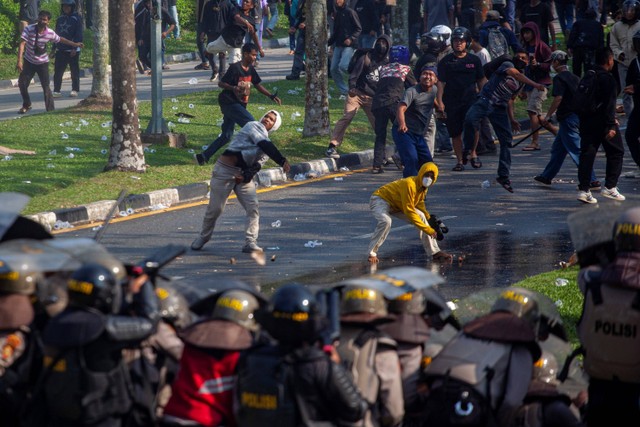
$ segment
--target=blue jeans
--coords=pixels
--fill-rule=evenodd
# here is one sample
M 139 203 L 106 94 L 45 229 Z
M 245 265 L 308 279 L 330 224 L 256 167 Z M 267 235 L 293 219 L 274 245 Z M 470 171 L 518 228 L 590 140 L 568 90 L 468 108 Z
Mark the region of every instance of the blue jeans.
M 208 162 L 211 157 L 221 148 L 229 142 L 233 136 L 235 125 L 244 126 L 247 122 L 256 120 L 241 103 L 234 103 L 232 104 L 221 104 L 220 107 L 223 114 L 223 122 L 221 126 L 221 135 L 207 147 L 202 153 L 204 159 Z
M 349 88 L 345 82 L 345 77 L 347 80 L 349 76 L 348 67 L 349 63 L 354 52 L 354 48 L 343 46 L 334 46 L 330 72 L 333 79 L 341 94 L 346 96 Z
M 404 166 L 403 173 L 403 177 L 417 176 L 419 169 L 424 163 L 434 161 L 428 148 L 423 134 L 418 134 L 408 131 L 404 133 L 399 132 L 397 125 L 392 126 L 392 134 L 396 147 L 398 153 Z
M 551 156 L 544 170 L 541 175 L 550 180 L 554 178 L 560 170 L 567 155 L 568 154 L 575 164 L 579 166 L 580 146 L 579 119 L 576 114 L 572 114 L 559 122 L 559 130 L 551 148 Z M 594 170 L 592 169 L 591 176 L 591 183 L 597 180 Z
M 568 35 L 572 28 L 574 20 L 574 4 L 568 3 L 564 3 L 556 2 L 555 6 L 561 28 L 564 34 Z
M 279 15 L 278 8 L 278 4 L 279 3 L 276 2 L 272 3 L 268 3 L 268 7 L 270 15 L 270 17 L 268 21 L 263 21 L 265 24 L 265 29 L 267 28 L 273 31 L 278 21 Z
M 491 105 L 488 99 L 481 97 L 472 105 L 465 116 L 463 136 L 464 150 L 469 151 L 473 150 L 475 132 L 480 130 L 482 119 L 487 117 L 493 127 L 500 144 L 498 172 L 498 176 L 502 178 L 508 178 L 510 173 L 511 158 L 512 130 L 506 106 L 495 106 Z
M 369 34 L 362 34 L 359 36 L 358 43 L 358 47 L 361 48 L 373 48 L 375 42 L 377 38 L 377 35 L 372 36 Z
M 180 38 L 180 27 L 177 6 L 171 6 L 169 11 L 171 16 L 173 17 L 176 22 L 176 23 L 175 27 L 173 31 L 173 35 L 176 39 Z
M 505 18 L 509 23 L 511 27 L 511 28 L 514 32 L 516 31 L 515 22 L 515 16 L 516 12 L 515 10 L 516 4 L 516 0 L 507 0 L 506 9 L 506 14 Z

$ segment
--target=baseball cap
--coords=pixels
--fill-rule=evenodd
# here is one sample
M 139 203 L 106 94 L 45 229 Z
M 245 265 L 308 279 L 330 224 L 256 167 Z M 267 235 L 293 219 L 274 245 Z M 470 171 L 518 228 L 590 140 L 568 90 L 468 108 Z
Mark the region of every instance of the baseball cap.
M 502 18 L 499 12 L 495 10 L 488 10 L 486 14 L 486 20 L 493 20 L 497 21 L 501 19 Z

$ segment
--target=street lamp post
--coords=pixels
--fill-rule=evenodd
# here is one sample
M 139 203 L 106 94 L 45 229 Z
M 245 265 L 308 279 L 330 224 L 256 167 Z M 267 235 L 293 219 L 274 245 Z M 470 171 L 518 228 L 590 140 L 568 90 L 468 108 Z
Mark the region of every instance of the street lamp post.
M 146 130 L 146 134 L 165 134 L 169 133 L 169 129 L 163 117 L 162 98 L 162 36 L 162 15 L 161 0 L 152 0 L 155 5 L 155 12 L 152 16 L 152 21 L 150 26 L 151 58 L 151 67 L 152 71 L 151 78 L 151 99 L 152 113 L 151 120 Z

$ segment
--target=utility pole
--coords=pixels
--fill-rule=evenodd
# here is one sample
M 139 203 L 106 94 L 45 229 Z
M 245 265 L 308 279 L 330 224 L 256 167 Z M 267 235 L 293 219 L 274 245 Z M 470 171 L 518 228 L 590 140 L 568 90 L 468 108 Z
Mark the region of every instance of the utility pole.
M 170 131 L 163 117 L 162 98 L 162 55 L 161 51 L 162 47 L 162 15 L 161 0 L 151 0 L 155 5 L 155 13 L 152 14 L 150 27 L 151 35 L 151 64 L 152 68 L 151 81 L 151 96 L 152 113 L 151 120 L 146 130 L 146 134 L 166 134 Z

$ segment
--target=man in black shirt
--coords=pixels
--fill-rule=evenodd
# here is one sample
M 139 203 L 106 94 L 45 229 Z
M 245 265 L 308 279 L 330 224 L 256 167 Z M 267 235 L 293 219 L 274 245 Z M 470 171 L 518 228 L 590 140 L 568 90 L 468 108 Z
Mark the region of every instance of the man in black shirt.
M 207 45 L 206 50 L 208 53 L 214 55 L 221 52 L 228 53 L 229 63 L 241 62 L 243 54 L 240 52 L 246 35 L 249 34 L 261 57 L 264 57 L 264 52 L 260 46 L 256 29 L 258 17 L 254 11 L 255 0 L 243 0 L 241 9 L 233 8 L 225 20 L 226 24 L 221 33 L 220 37 Z
M 276 94 L 271 94 L 261 83 L 261 79 L 253 65 L 257 57 L 258 46 L 247 42 L 242 48 L 242 61 L 230 65 L 227 71 L 218 84 L 223 91 L 219 94 L 218 100 L 223 116 L 222 131 L 219 137 L 214 141 L 201 153 L 195 155 L 196 162 L 202 167 L 222 147 L 230 141 L 233 134 L 235 125 L 244 126 L 247 122 L 256 120 L 246 108 L 249 99 L 251 84 L 261 93 L 281 106 L 281 101 Z
M 226 20 L 230 13 L 234 12 L 234 6 L 227 0 L 208 0 L 204 6 L 200 38 L 208 44 L 219 38 L 226 25 Z M 215 55 L 210 54 L 208 59 L 210 67 L 212 71 L 210 81 L 215 81 L 220 75 L 224 75 L 226 70 L 226 56 L 225 52 L 219 52 L 218 55 L 220 66 L 218 67 L 215 62 Z
M 522 6 L 520 17 L 520 21 L 523 25 L 528 22 L 532 22 L 536 23 L 540 31 L 540 37 L 543 42 L 555 50 L 556 44 L 555 30 L 552 23 L 554 19 L 550 5 L 539 0 L 531 0 Z

